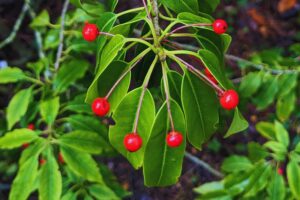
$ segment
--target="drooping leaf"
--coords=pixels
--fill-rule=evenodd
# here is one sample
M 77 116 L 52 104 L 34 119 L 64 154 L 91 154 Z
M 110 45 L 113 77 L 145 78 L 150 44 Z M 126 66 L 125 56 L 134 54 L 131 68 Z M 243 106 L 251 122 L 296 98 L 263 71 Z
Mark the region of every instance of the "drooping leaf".
M 76 174 L 90 181 L 94 182 L 103 183 L 102 177 L 100 173 L 96 163 L 93 159 L 90 154 L 75 150 L 65 146 L 60 147 L 62 155 L 66 163 L 71 170 Z
M 278 97 L 280 97 L 287 96 L 297 85 L 298 78 L 298 74 L 296 73 L 293 73 L 289 74 L 283 74 L 279 76 L 278 81 L 278 86 L 279 88 L 278 93 Z
M 221 167 L 223 171 L 231 173 L 232 172 L 246 171 L 252 168 L 253 166 L 253 165 L 249 159 L 247 157 L 243 156 L 234 155 L 225 159 Z
M 3 149 L 10 149 L 19 147 L 23 144 L 25 143 L 29 143 L 37 139 L 39 139 L 38 138 L 37 134 L 33 131 L 29 129 L 25 129 L 25 128 L 23 129 L 16 129 L 12 131 L 5 134 L 5 136 L 1 137 L 0 140 L 0 148 Z
M 237 107 L 235 110 L 233 119 L 231 124 L 225 136 L 224 136 L 225 138 L 230 136 L 236 133 L 243 131 L 248 128 L 249 124 L 244 118 L 238 109 Z
M 173 100 L 171 100 L 170 103 L 171 112 L 175 130 L 183 135 L 184 140 L 180 146 L 176 148 L 169 147 L 166 143 L 166 136 L 171 130 L 170 120 L 168 116 L 167 105 L 168 104 L 164 103 L 160 110 L 159 110 L 151 130 L 151 135 L 147 144 L 144 156 L 144 162 L 143 166 L 144 180 L 146 186 L 165 186 L 175 184 L 180 176 L 185 149 L 186 144 L 185 143 L 185 132 L 186 132 L 184 116 L 179 105 Z
M 104 185 L 94 184 L 88 187 L 88 189 L 89 193 L 98 200 L 119 200 L 120 198 L 108 187 Z
M 107 149 L 109 146 L 103 138 L 98 134 L 94 132 L 78 130 L 79 131 L 74 131 L 64 135 L 59 138 L 59 143 L 60 145 L 69 147 L 76 150 L 81 151 L 86 153 L 97 154 L 102 153 L 103 149 Z
M 56 160 L 54 156 L 51 148 L 49 148 L 47 152 L 46 160 L 45 164 L 42 165 L 40 174 L 39 179 L 39 199 L 42 200 L 60 200 L 60 198 L 62 191 L 62 178 L 61 174 L 59 170 L 59 167 Z
M 64 91 L 72 84 L 77 80 L 83 77 L 88 68 L 89 64 L 89 63 L 83 60 L 75 59 L 73 59 L 69 62 L 64 62 L 61 67 L 60 67 L 56 76 L 53 82 L 53 85 L 55 92 L 60 93 Z
M 299 164 L 295 161 L 294 162 L 293 160 L 289 162 L 287 166 L 287 177 L 289 185 L 289 186 L 294 197 L 294 198 L 299 199 L 300 199 L 300 168 Z
M 12 184 L 11 189 L 9 195 L 9 200 L 26 200 L 29 196 L 33 189 L 33 186 L 38 174 L 38 158 L 36 157 L 31 157 L 21 166 L 20 167 L 16 177 L 15 178 Z
M 32 88 L 28 88 L 28 89 L 21 90 L 17 93 L 14 96 L 9 103 L 7 110 L 7 114 L 6 116 L 8 124 L 8 129 L 10 130 L 15 124 L 17 122 L 21 119 L 22 116 L 24 116 L 28 108 L 32 94 Z
M 262 81 L 262 73 L 258 73 L 252 72 L 243 77 L 241 84 L 239 88 L 240 93 L 242 97 L 246 97 L 244 98 L 250 97 L 258 90 L 261 85 Z
M 126 63 L 121 61 L 114 61 L 109 65 L 99 77 L 95 84 L 91 85 L 87 93 L 86 100 L 87 103 L 92 103 L 95 98 L 100 97 L 105 97 L 114 85 L 122 76 L 130 66 Z M 118 84 L 115 88 L 114 90 L 109 97 L 108 100 L 110 104 L 110 113 L 113 112 L 118 105 L 122 99 L 127 93 L 130 84 L 131 74 L 129 71 Z
M 181 92 L 181 97 L 184 111 L 186 119 L 187 129 L 187 135 L 190 142 L 195 148 L 201 149 L 201 145 L 209 139 L 216 130 L 216 127 L 219 121 L 218 107 L 218 103 L 216 95 L 213 89 L 197 77 L 189 72 L 186 72 L 183 78 Z
M 56 97 L 51 99 L 43 101 L 40 104 L 40 113 L 44 121 L 48 124 L 52 124 L 55 120 L 58 113 L 60 104 L 59 103 L 59 97 Z
M 0 84 L 13 83 L 17 82 L 18 81 L 22 80 L 26 77 L 24 73 L 23 73 L 21 69 L 13 67 L 6 67 L 8 68 L 1 69 L 0 72 Z
M 109 132 L 109 139 L 113 147 L 129 160 L 135 169 L 141 167 L 143 162 L 145 149 L 149 138 L 151 129 L 155 116 L 155 105 L 151 93 L 146 89 L 144 93 L 142 88 L 140 87 L 128 93 L 123 99 L 119 105 L 116 109 L 115 113 L 113 114 L 113 118 L 116 124 L 110 127 Z M 137 133 L 142 137 L 143 143 L 142 148 L 135 152 L 128 152 L 125 148 L 123 142 L 125 135 L 134 131 L 133 129 L 135 122 L 137 119 L 137 113 L 141 97 L 142 97 L 142 101 L 139 113 L 139 119 L 137 127 Z
M 277 100 L 276 107 L 276 114 L 279 119 L 284 122 L 284 121 L 288 120 L 293 111 L 294 111 L 296 103 L 297 98 L 295 92 L 291 91 L 293 92 L 287 94 L 287 95 L 282 96 Z

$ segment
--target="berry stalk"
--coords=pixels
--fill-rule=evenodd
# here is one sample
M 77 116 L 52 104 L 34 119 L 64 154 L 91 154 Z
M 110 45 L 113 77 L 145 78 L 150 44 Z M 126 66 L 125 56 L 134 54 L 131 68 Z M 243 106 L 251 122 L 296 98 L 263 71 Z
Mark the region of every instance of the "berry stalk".
M 181 26 L 176 28 L 172 31 L 166 35 L 165 36 L 164 38 L 166 38 L 173 34 L 174 34 L 174 33 L 186 28 L 191 27 L 198 26 L 196 27 L 206 26 L 210 26 L 213 24 L 209 23 L 197 23 L 193 24 L 189 24 Z
M 150 79 L 151 76 L 156 64 L 158 60 L 158 56 L 156 56 L 149 69 L 144 80 L 142 87 L 143 87 L 141 96 L 140 97 L 138 105 L 138 108 L 136 113 L 135 120 L 133 128 L 133 133 L 136 134 L 137 132 L 138 123 L 140 115 L 141 108 L 143 99 L 145 94 L 145 92 L 148 86 Z
M 167 108 L 168 114 L 170 121 L 172 131 L 174 131 L 175 130 L 174 125 L 174 124 L 171 111 L 170 100 L 170 94 L 168 80 L 166 70 L 168 69 L 166 61 L 163 61 L 162 64 L 162 68 L 163 80 L 165 93 L 166 99 Z

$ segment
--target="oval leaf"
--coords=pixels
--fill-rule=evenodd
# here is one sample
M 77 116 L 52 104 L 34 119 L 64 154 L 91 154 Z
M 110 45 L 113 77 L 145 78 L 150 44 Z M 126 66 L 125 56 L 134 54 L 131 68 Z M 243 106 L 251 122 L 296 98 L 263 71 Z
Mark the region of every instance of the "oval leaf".
M 40 107 L 40 112 L 42 117 L 47 124 L 52 124 L 55 120 L 58 113 L 60 104 L 59 103 L 59 97 L 54 97 L 56 98 L 51 99 L 41 102 Z
M 25 128 L 23 129 L 16 129 L 12 131 L 5 134 L 5 136 L 1 137 L 0 140 L 0 148 L 3 149 L 8 149 L 17 148 L 21 146 L 21 145 L 25 143 L 29 143 L 39 138 L 35 132 L 29 129 L 25 129 Z

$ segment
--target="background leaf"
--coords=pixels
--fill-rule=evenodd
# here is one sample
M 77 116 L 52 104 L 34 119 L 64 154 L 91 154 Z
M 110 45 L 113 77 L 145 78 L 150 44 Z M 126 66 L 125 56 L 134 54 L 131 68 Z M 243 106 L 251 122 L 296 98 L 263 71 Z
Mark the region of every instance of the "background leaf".
M 23 129 L 16 129 L 12 131 L 5 134 L 5 136 L 1 137 L 0 140 L 0 148 L 5 149 L 9 149 L 16 148 L 22 146 L 22 144 L 31 142 L 34 140 L 38 139 L 38 138 L 37 134 L 33 131 L 29 129 L 25 129 L 25 128 Z
M 1 69 L 0 72 L 0 83 L 3 84 L 10 83 L 14 83 L 20 80 L 22 80 L 26 77 L 22 70 L 18 68 L 6 67 L 8 68 Z
M 58 113 L 60 104 L 59 103 L 59 97 L 57 97 L 47 100 L 44 101 L 40 103 L 40 112 L 43 119 L 47 124 L 52 124 L 55 120 Z
M 295 199 L 300 199 L 300 168 L 297 162 L 296 162 L 292 160 L 292 161 L 289 162 L 287 166 L 287 176 L 289 185 L 292 193 Z

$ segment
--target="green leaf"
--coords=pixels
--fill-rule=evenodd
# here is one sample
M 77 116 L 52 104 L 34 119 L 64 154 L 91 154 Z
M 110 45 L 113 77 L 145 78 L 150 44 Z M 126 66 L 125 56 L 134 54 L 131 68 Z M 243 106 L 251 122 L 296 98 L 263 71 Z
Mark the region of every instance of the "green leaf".
M 283 144 L 279 142 L 273 141 L 268 141 L 268 142 L 264 144 L 264 148 L 265 147 L 271 150 L 273 152 L 272 156 L 275 157 L 273 158 L 279 161 L 283 161 L 285 160 L 285 156 L 287 152 L 287 147 Z
M 293 73 L 289 74 L 281 74 L 278 79 L 279 84 L 279 88 L 278 95 L 280 97 L 287 96 L 297 85 L 298 78 L 298 74 L 296 73 Z
M 43 119 L 46 123 L 50 125 L 51 124 L 54 122 L 57 116 L 59 109 L 60 104 L 59 103 L 59 97 L 57 97 L 47 100 L 44 101 L 40 103 L 40 113 Z
M 248 143 L 248 151 L 249 157 L 251 161 L 256 162 L 261 160 L 267 157 L 269 154 L 265 148 L 258 143 L 253 142 L 249 142 L 251 143 Z
M 275 134 L 277 141 L 278 141 L 283 144 L 287 149 L 288 147 L 290 142 L 289 135 L 287 131 L 283 125 L 281 123 L 277 121 L 275 121 L 275 126 L 276 136 Z
M 210 13 L 214 12 L 217 6 L 219 5 L 220 1 L 221 0 L 198 0 L 199 5 L 199 9 L 201 12 Z
M 244 76 L 240 85 L 239 89 L 241 96 L 246 98 L 250 97 L 258 90 L 261 85 L 262 81 L 262 73 L 250 72 L 252 73 L 249 73 L 245 76 Z
M 293 92 L 286 94 L 288 95 L 282 96 L 278 99 L 278 100 L 276 104 L 276 114 L 279 119 L 284 122 L 285 121 L 289 119 L 292 112 L 294 111 L 297 99 L 295 92 L 291 91 Z
M 21 166 L 12 184 L 12 186 L 9 195 L 9 200 L 26 200 L 29 196 L 33 189 L 33 186 L 38 174 L 38 158 L 36 157 L 31 157 Z
M 0 148 L 3 149 L 10 149 L 19 147 L 23 144 L 25 143 L 29 143 L 37 139 L 39 139 L 38 138 L 37 134 L 33 131 L 29 129 L 25 129 L 25 128 L 23 129 L 16 129 L 12 131 L 5 134 L 5 136 L 1 137 L 0 140 Z
M 68 191 L 67 193 L 62 196 L 61 200 L 77 200 L 77 194 L 71 191 Z
M 137 129 L 137 133 L 142 137 L 143 143 L 141 149 L 136 152 L 128 152 L 125 148 L 123 142 L 125 135 L 133 132 L 133 127 L 135 122 L 139 103 L 140 99 L 143 94 L 143 88 L 140 87 L 128 93 L 123 99 L 117 108 L 113 116 L 116 124 L 114 126 L 110 126 L 109 133 L 109 139 L 113 147 L 129 160 L 129 161 L 133 166 L 136 169 L 142 166 L 143 162 L 145 149 L 149 138 L 151 129 L 155 116 L 155 105 L 151 94 L 147 89 L 144 93 L 144 96 L 142 101 Z
M 93 159 L 90 154 L 79 151 L 63 146 L 60 147 L 62 155 L 67 165 L 74 173 L 90 181 L 94 182 L 103 183 L 102 177 L 97 166 L 97 164 Z
M 221 86 L 226 89 L 232 88 L 232 86 L 231 84 L 226 77 L 224 72 L 222 72 L 222 70 L 220 66 L 220 62 L 218 61 L 218 57 L 213 53 L 210 51 L 203 49 L 202 49 L 198 51 L 199 57 L 200 55 L 201 60 L 205 66 L 206 67 L 209 69 L 212 74 L 216 79 Z
M 203 195 L 218 191 L 224 191 L 224 184 L 221 182 L 208 182 L 210 183 L 206 183 L 192 190 L 195 192 L 199 194 L 203 194 Z
M 183 12 L 179 14 L 178 13 L 177 20 L 180 21 L 180 22 L 185 24 L 189 24 L 206 23 L 212 23 L 212 20 L 210 19 L 208 19 L 204 17 L 187 12 Z
M 85 103 L 85 94 L 83 94 L 76 96 L 72 101 L 68 101 L 66 106 L 62 109 L 65 110 L 66 110 L 78 113 L 84 113 L 91 114 L 92 112 L 91 106 Z
M 33 143 L 32 141 L 29 146 L 24 150 L 22 152 L 21 156 L 19 160 L 19 164 L 20 166 L 24 164 L 26 161 L 32 157 L 36 157 L 37 158 L 43 150 L 43 149 L 47 147 L 47 140 L 43 138 L 39 137 L 40 138 L 35 139 Z
M 151 131 L 151 135 L 148 142 L 145 150 L 144 159 L 143 171 L 144 175 L 144 181 L 146 186 L 166 186 L 171 185 L 176 183 L 181 174 L 182 166 L 186 143 L 185 138 L 185 134 L 186 132 L 184 116 L 179 105 L 173 100 L 170 100 L 170 106 L 175 130 L 179 132 L 184 136 L 184 140 L 180 146 L 176 148 L 171 148 L 167 146 L 166 141 L 166 137 L 171 129 L 170 120 L 168 116 L 167 105 L 166 103 L 163 104 L 156 117 L 153 125 Z
M 99 66 L 96 77 L 98 78 L 101 74 L 109 65 L 117 55 L 120 50 L 121 50 L 125 43 L 125 39 L 123 36 L 119 35 L 115 35 L 115 36 L 111 38 L 111 39 L 105 46 L 102 52 L 100 60 Z
M 74 131 L 64 135 L 59 138 L 59 143 L 60 145 L 69 147 L 76 150 L 84 152 L 93 154 L 97 154 L 101 153 L 104 148 L 107 148 L 108 145 L 105 140 L 102 139 L 100 135 L 94 132 L 85 131 L 81 131 L 77 130 L 79 131 Z
M 274 124 L 267 122 L 260 122 L 256 124 L 256 128 L 259 133 L 264 137 L 267 139 L 274 140 L 275 140 L 276 134 Z
M 113 61 L 104 71 L 99 77 L 97 81 L 93 84 L 92 84 L 88 90 L 86 98 L 86 102 L 88 103 L 92 103 L 95 98 L 100 97 L 105 97 L 107 94 L 118 80 L 130 66 L 126 63 L 121 61 Z M 110 104 L 110 113 L 113 112 L 118 105 L 122 99 L 127 93 L 128 89 L 130 85 L 131 73 L 129 72 L 119 83 L 115 88 L 111 95 L 109 96 L 108 100 Z
M 89 65 L 89 63 L 83 60 L 73 59 L 72 60 L 68 62 L 64 62 L 64 63 L 60 68 L 53 82 L 53 86 L 56 93 L 60 93 L 66 90 L 72 84 L 77 80 L 83 77 L 87 70 Z
M 7 110 L 7 114 L 6 116 L 8 124 L 8 129 L 10 130 L 15 124 L 17 122 L 21 119 L 22 116 L 24 116 L 28 108 L 32 94 L 32 88 L 28 88 L 28 89 L 21 90 L 17 93 L 14 96 L 9 103 Z
M 18 68 L 7 67 L 0 70 L 0 84 L 13 83 L 17 82 L 24 79 L 26 77 L 22 70 Z
M 95 17 L 99 17 L 105 10 L 105 6 L 101 3 L 96 1 L 82 0 L 70 0 L 70 4 L 71 3 L 77 7 L 83 9 L 86 13 Z
M 39 199 L 42 200 L 60 200 L 60 198 L 62 191 L 62 178 L 61 174 L 59 170 L 59 167 L 54 156 L 52 152 L 52 149 L 49 149 L 47 153 L 46 159 L 46 163 L 41 167 L 41 170 L 39 178 Z
M 209 86 L 193 74 L 186 72 L 183 78 L 181 92 L 181 97 L 184 111 L 186 119 L 187 129 L 187 135 L 190 142 L 195 148 L 201 149 L 202 144 L 206 142 L 212 135 L 216 131 L 218 122 L 219 122 L 218 107 L 219 104 L 214 90 Z
M 118 0 L 107 0 L 106 3 L 107 1 L 106 5 L 107 3 L 108 10 L 112 11 L 113 12 L 114 11 L 117 4 L 118 4 Z
M 43 10 L 39 15 L 35 17 L 33 21 L 32 21 L 30 25 L 32 28 L 43 27 L 48 26 L 50 23 L 50 18 L 48 13 L 47 10 Z
M 287 177 L 290 188 L 293 195 L 295 199 L 300 199 L 300 168 L 298 164 L 298 163 L 292 160 L 292 161 L 289 162 L 287 166 Z
M 235 110 L 233 119 L 231 124 L 225 136 L 224 137 L 226 138 L 236 133 L 243 131 L 248 128 L 249 124 L 244 118 L 238 109 L 237 107 Z
M 108 187 L 104 185 L 94 184 L 88 187 L 88 189 L 89 193 L 98 200 L 119 200 L 120 198 L 116 196 L 116 194 Z
M 221 167 L 224 172 L 232 173 L 233 172 L 246 171 L 252 168 L 253 166 L 251 162 L 247 157 L 243 156 L 234 155 L 225 159 Z
M 267 190 L 269 197 L 270 200 L 283 200 L 285 199 L 286 191 L 285 182 L 283 176 L 279 175 L 276 170 L 275 172 L 274 170 L 272 177 L 272 179 L 268 186 Z
M 196 0 L 161 0 L 161 3 L 170 9 L 177 13 L 186 12 L 188 12 L 196 14 L 198 13 L 198 1 Z
M 274 77 L 270 75 L 266 77 L 265 76 L 265 81 L 264 81 L 262 86 L 258 92 L 253 100 L 253 102 L 257 105 L 257 109 L 260 110 L 262 110 L 266 108 L 274 102 L 274 99 L 278 91 L 278 79 L 277 77 L 273 78 Z

